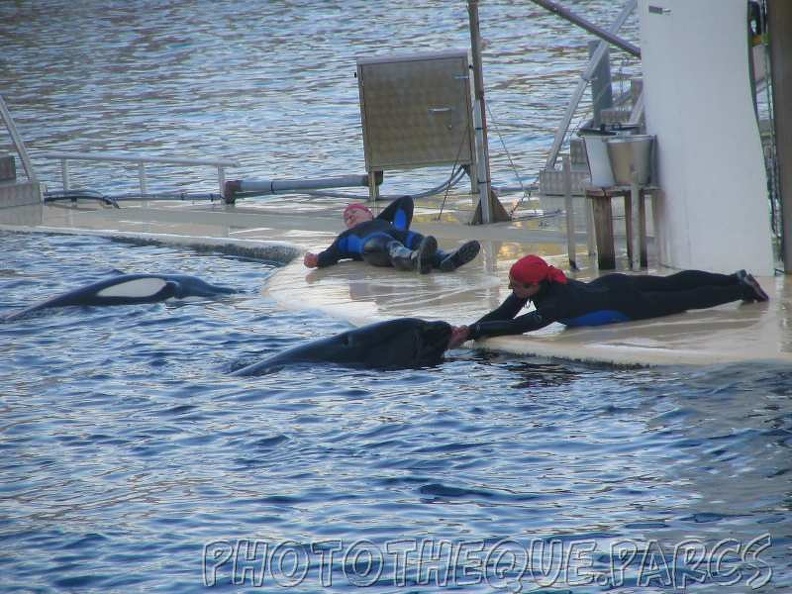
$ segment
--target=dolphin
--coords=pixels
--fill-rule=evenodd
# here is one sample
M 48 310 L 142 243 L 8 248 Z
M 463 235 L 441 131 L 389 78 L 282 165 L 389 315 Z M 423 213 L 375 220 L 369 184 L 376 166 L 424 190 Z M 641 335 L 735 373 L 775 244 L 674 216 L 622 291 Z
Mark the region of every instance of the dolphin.
M 6 321 L 16 320 L 38 310 L 57 307 L 72 306 L 119 305 L 160 302 L 170 298 L 180 299 L 192 296 L 211 297 L 221 294 L 237 293 L 235 289 L 211 284 L 192 276 L 180 274 L 120 274 L 65 293 L 5 317 Z
M 298 346 L 256 363 L 245 366 L 233 372 L 233 376 L 256 376 L 275 371 L 289 364 L 312 362 L 334 363 L 345 366 L 378 369 L 395 369 L 416 368 L 435 365 L 441 362 L 452 332 L 450 325 L 443 321 L 427 321 L 415 318 L 401 318 L 372 324 Z

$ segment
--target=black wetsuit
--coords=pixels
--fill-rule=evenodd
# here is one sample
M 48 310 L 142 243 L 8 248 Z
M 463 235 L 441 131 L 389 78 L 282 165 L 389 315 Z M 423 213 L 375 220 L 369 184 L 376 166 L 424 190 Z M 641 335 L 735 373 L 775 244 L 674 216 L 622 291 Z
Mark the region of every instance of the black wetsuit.
M 412 219 L 414 207 L 413 199 L 409 196 L 404 196 L 393 201 L 373 220 L 363 222 L 341 233 L 329 247 L 318 254 L 318 267 L 324 267 L 332 265 L 343 259 L 363 260 L 363 246 L 370 240 L 378 235 L 385 236 L 390 240 L 396 240 L 411 250 L 415 249 L 420 243 L 424 236 L 409 230 Z
M 683 312 L 690 309 L 703 309 L 738 300 L 752 298 L 752 291 L 735 276 L 692 270 L 687 270 L 667 276 L 634 276 L 616 273 L 606 275 L 587 283 L 570 279 L 566 283 L 542 282 L 540 291 L 532 297 L 537 310 L 515 317 L 530 300 L 519 298 L 512 293 L 500 306 L 471 325 L 469 337 L 473 339 L 491 336 L 518 334 L 542 328 L 554 322 L 559 322 L 567 326 L 593 326 L 625 321 L 645 319 Z

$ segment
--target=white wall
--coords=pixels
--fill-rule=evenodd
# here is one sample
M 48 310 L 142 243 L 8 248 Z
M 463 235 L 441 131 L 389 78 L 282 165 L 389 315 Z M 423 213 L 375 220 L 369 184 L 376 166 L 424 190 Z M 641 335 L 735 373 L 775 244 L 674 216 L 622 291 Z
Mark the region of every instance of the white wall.
M 747 0 L 639 0 L 647 131 L 657 136 L 658 181 L 662 191 L 655 210 L 661 264 L 677 268 L 695 268 L 727 273 L 743 268 L 759 275 L 772 275 L 773 269 L 769 208 L 762 150 L 749 79 L 746 12 Z

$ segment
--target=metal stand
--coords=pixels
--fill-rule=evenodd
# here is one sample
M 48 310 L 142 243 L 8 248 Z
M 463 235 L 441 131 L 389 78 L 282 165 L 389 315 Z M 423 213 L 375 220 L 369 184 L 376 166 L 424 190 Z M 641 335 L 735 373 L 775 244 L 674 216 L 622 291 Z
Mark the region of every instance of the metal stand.
M 648 195 L 653 197 L 656 187 L 633 184 L 629 186 L 591 187 L 585 189 L 585 197 L 591 201 L 598 266 L 599 270 L 612 270 L 616 268 L 616 261 L 612 206 L 612 198 L 617 197 L 624 197 L 625 224 L 628 265 L 632 268 L 647 268 L 648 262 L 645 197 Z

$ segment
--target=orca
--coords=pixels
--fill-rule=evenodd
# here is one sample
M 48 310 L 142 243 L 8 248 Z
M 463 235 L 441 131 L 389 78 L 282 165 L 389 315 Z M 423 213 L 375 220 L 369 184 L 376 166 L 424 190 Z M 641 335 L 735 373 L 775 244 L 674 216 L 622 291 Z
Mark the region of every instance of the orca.
M 452 332 L 451 326 L 443 321 L 427 321 L 415 318 L 401 318 L 372 324 L 298 346 L 266 359 L 243 367 L 232 372 L 233 376 L 257 376 L 276 371 L 287 365 L 303 363 L 332 363 L 344 366 L 375 369 L 397 369 L 416 368 L 436 365 L 441 362 Z
M 192 296 L 203 297 L 211 297 L 221 294 L 237 293 L 236 289 L 210 284 L 194 276 L 179 274 L 120 274 L 65 293 L 5 317 L 6 321 L 16 320 L 34 312 L 44 309 L 69 306 L 121 305 L 159 302 L 171 298 L 181 299 Z

